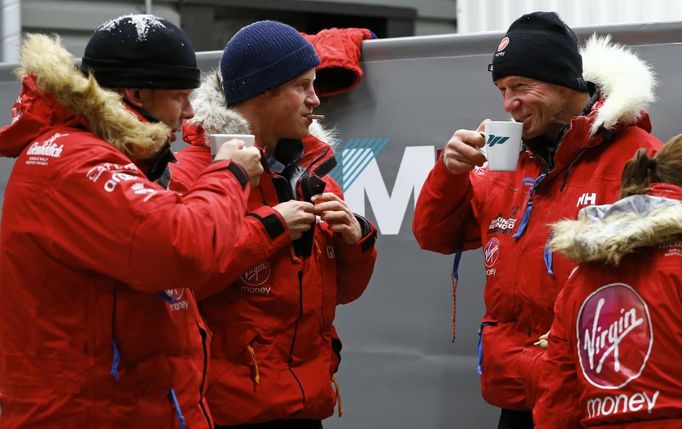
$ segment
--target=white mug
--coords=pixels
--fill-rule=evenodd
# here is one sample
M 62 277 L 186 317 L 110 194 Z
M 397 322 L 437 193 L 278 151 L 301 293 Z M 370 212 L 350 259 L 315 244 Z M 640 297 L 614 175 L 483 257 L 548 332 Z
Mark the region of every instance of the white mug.
M 211 154 L 214 157 L 222 145 L 222 144 L 230 140 L 234 139 L 243 140 L 245 147 L 253 146 L 256 137 L 252 134 L 207 134 L 207 137 Z
M 490 121 L 485 123 L 485 146 L 483 151 L 488 161 L 488 169 L 491 171 L 512 171 L 516 170 L 519 156 L 521 149 L 523 123 L 510 121 Z

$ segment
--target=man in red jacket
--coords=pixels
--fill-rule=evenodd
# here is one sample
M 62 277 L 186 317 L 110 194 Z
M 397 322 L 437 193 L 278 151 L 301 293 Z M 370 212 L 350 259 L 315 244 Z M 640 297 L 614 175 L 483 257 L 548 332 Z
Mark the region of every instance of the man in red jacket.
M 226 269 L 233 274 L 229 280 L 214 279 L 211 286 L 223 292 L 205 298 L 201 303 L 202 311 L 212 331 L 212 355 L 207 397 L 218 428 L 321 428 L 321 420 L 332 415 L 338 394 L 332 385 L 340 360 L 341 344 L 333 326 L 336 306 L 353 301 L 362 294 L 370 279 L 376 256 L 374 245 L 376 230 L 367 220 L 353 213 L 344 201 L 340 186 L 328 176 L 335 163 L 332 147 L 326 142 L 331 138 L 312 118 L 313 110 L 320 104 L 313 87 L 318 58 L 314 49 L 294 28 L 278 22 L 261 21 L 242 28 L 228 43 L 222 55 L 220 77 L 208 76 L 194 99 L 197 115 L 183 133 L 193 146 L 178 154 L 178 163 L 172 167 L 175 186 L 184 188 L 195 182 L 198 170 L 211 163 L 205 133 L 254 133 L 257 146 L 263 151 L 266 166 L 259 185 L 253 188 L 248 203 L 248 213 L 235 248 L 234 258 Z
M 555 13 L 535 12 L 521 17 L 512 24 L 500 43 L 489 67 L 495 85 L 500 91 L 504 108 L 516 122 L 522 122 L 524 146 L 515 172 L 492 172 L 483 166 L 485 159 L 479 149 L 485 145 L 480 130 L 458 130 L 446 145 L 423 187 L 416 206 L 413 231 L 422 248 L 443 253 L 450 253 L 483 247 L 486 281 L 484 296 L 486 311 L 480 328 L 479 349 L 479 367 L 482 395 L 487 402 L 502 408 L 499 428 L 532 428 L 531 410 L 537 395 L 538 372 L 535 365 L 543 351 L 533 343 L 549 330 L 553 317 L 553 302 L 575 264 L 545 248 L 551 233 L 548 225 L 562 218 L 574 218 L 581 207 L 614 201 L 618 197 L 622 167 L 638 148 L 657 149 L 661 143 L 649 134 L 651 127 L 648 115 L 643 109 L 653 98 L 653 77 L 649 67 L 624 48 L 610 44 L 610 38 L 593 38 L 580 53 L 575 34 Z
M 93 34 L 86 48 L 82 66 L 94 79 L 75 68 L 70 54 L 55 40 L 43 35 L 29 35 L 22 51 L 22 92 L 12 108 L 12 123 L 0 129 L 0 155 L 16 159 L 6 190 L 0 232 L 0 425 L 4 428 L 212 428 L 212 419 L 204 399 L 208 335 L 190 289 L 223 265 L 241 229 L 249 191 L 248 179 L 260 173 L 259 153 L 236 142 L 227 143 L 184 196 L 156 184 L 169 159 L 170 133 L 193 114 L 187 96 L 200 82 L 194 51 L 185 34 L 168 20 L 149 15 L 128 15 L 105 23 Z

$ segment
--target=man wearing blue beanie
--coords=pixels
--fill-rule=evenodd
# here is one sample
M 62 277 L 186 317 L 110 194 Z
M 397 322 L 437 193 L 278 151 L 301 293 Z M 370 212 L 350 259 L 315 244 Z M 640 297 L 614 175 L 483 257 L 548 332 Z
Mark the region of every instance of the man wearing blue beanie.
M 242 232 L 236 244 L 232 261 L 222 269 L 234 275 L 226 282 L 221 280 L 211 286 L 218 294 L 200 296 L 203 314 L 212 332 L 212 352 L 207 397 L 217 428 L 322 428 L 321 421 L 333 414 L 335 404 L 341 405 L 335 374 L 340 362 L 341 343 L 333 325 L 336 306 L 356 300 L 367 286 L 374 268 L 376 228 L 346 205 L 340 186 L 328 175 L 336 164 L 330 141 L 334 138 L 314 119 L 313 110 L 321 104 L 313 87 L 318 57 L 313 47 L 297 30 L 280 22 L 260 21 L 243 28 L 227 43 L 220 62 L 220 72 L 207 76 L 193 98 L 196 114 L 183 129 L 185 138 L 192 146 L 178 154 L 178 163 L 173 166 L 173 185 L 179 190 L 192 184 L 200 170 L 212 160 L 206 144 L 206 134 L 223 133 L 255 134 L 256 146 L 263 152 L 264 170 L 259 185 L 252 188 Z
M 523 146 L 514 172 L 491 171 L 484 165 L 486 159 L 479 149 L 486 144 L 482 133 L 483 123 L 475 130 L 458 129 L 447 143 L 424 184 L 416 205 L 413 230 L 421 248 L 446 253 L 483 248 L 486 279 L 484 297 L 486 308 L 480 326 L 478 367 L 482 396 L 489 403 L 502 409 L 498 429 L 526 429 L 545 422 L 550 416 L 535 413 L 534 407 L 546 401 L 544 392 L 554 375 L 543 372 L 545 359 L 551 358 L 557 339 L 550 334 L 546 340 L 554 315 L 553 305 L 576 263 L 551 252 L 545 245 L 551 236 L 550 225 L 562 219 L 575 217 L 582 207 L 613 202 L 619 198 L 621 173 L 625 164 L 638 149 L 656 150 L 661 144 L 651 133 L 651 123 L 645 108 L 653 98 L 654 78 L 649 66 L 625 48 L 611 43 L 609 37 L 593 37 L 581 50 L 575 33 L 553 12 L 534 12 L 522 16 L 513 22 L 494 50 L 488 69 L 501 97 L 502 106 L 513 120 L 523 124 Z

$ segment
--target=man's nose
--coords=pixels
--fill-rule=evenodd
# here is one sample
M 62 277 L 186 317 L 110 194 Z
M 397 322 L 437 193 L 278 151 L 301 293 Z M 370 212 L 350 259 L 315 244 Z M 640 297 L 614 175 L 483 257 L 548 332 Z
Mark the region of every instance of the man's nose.
M 307 98 L 307 104 L 312 106 L 313 107 L 317 107 L 321 104 L 319 98 L 314 90 L 311 90 Z
M 183 119 L 187 120 L 193 118 L 195 114 L 191 102 L 188 102 L 183 110 Z
M 503 107 L 505 111 L 509 113 L 519 107 L 519 102 L 518 98 L 508 92 L 505 92 L 503 96 Z

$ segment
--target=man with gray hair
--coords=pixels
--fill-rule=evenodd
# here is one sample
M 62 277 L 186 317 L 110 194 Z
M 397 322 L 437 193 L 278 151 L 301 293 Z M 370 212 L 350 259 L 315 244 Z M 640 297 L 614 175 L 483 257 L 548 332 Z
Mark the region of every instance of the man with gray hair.
M 479 149 L 485 145 L 482 123 L 477 130 L 458 130 L 446 144 L 422 189 L 416 206 L 413 231 L 422 248 L 445 254 L 483 247 L 486 278 L 484 297 L 486 309 L 479 331 L 478 366 L 483 399 L 502 409 L 499 428 L 533 428 L 531 410 L 537 398 L 541 363 L 544 352 L 538 339 L 546 334 L 552 324 L 554 300 L 575 264 L 559 255 L 555 255 L 545 246 L 551 234 L 550 224 L 564 218 L 574 218 L 582 206 L 612 202 L 618 198 L 622 167 L 638 148 L 656 150 L 662 143 L 650 134 L 651 124 L 644 108 L 653 98 L 654 79 L 650 68 L 630 52 L 610 42 L 609 38 L 593 38 L 580 52 L 575 33 L 553 12 L 534 12 L 523 16 L 512 23 L 496 50 L 489 68 L 494 84 L 500 92 L 504 109 L 517 122 L 523 123 L 523 149 L 514 172 L 489 171 L 484 165 L 486 159 Z

